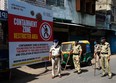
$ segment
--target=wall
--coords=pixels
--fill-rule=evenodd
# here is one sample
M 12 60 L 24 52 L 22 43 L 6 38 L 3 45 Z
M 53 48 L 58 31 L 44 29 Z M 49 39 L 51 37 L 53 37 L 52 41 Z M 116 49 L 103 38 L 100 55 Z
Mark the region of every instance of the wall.
M 76 1 L 77 0 L 65 0 L 65 2 L 64 7 L 60 8 L 62 7 L 58 7 L 52 6 L 53 14 L 54 17 L 63 19 L 72 20 L 73 23 L 82 24 L 84 25 L 95 26 L 95 15 L 84 14 L 80 14 L 82 13 L 76 11 L 76 3 L 75 5 Z
M 111 10 L 111 8 L 112 0 L 97 0 L 96 3 L 96 9 L 97 11 L 102 10 Z
M 116 36 L 111 36 L 110 39 L 110 45 L 112 54 L 116 54 Z
M 0 10 L 7 10 L 7 0 L 0 0 Z

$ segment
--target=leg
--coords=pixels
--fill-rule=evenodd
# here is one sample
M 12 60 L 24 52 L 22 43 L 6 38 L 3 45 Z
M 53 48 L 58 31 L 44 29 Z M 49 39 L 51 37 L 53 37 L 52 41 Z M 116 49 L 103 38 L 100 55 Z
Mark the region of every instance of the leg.
M 105 57 L 106 69 L 107 67 L 108 74 L 110 78 L 112 75 L 109 62 L 107 57 Z
M 61 69 L 60 58 L 58 58 L 57 61 L 57 65 L 58 71 L 58 75 L 61 76 Z
M 101 61 L 102 73 L 103 77 L 105 74 L 105 61 L 104 57 L 101 57 Z
M 96 55 L 96 64 L 97 68 L 100 68 L 100 60 L 98 55 Z
M 54 78 L 55 74 L 55 61 L 56 60 L 52 59 L 52 75 Z
M 99 67 L 98 62 L 98 55 L 96 53 L 96 61 L 95 65 L 96 63 L 96 68 L 98 68 Z
M 80 74 L 81 71 L 80 67 L 80 63 L 79 56 L 78 55 L 73 55 L 73 60 L 75 68 Z
M 77 61 L 76 61 L 78 73 L 82 72 L 81 71 L 80 64 L 79 56 L 77 54 Z
M 74 54 L 73 57 L 73 61 L 75 69 L 76 70 L 77 70 L 76 59 L 75 61 L 76 56 Z

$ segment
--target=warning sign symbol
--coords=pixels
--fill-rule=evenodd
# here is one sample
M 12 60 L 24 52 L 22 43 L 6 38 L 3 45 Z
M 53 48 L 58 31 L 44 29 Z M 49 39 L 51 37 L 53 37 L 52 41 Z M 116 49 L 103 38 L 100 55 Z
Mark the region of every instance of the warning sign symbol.
M 40 34 L 43 40 L 49 40 L 51 38 L 52 32 L 51 26 L 46 22 L 45 22 L 41 24 L 40 29 Z

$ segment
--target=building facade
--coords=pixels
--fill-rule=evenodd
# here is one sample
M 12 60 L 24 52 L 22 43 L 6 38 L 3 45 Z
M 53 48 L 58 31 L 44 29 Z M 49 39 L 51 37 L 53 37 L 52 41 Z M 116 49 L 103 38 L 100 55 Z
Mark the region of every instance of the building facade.
M 86 39 L 90 39 L 90 35 L 91 35 L 89 32 L 94 30 L 90 30 L 90 29 L 94 29 L 96 25 L 95 10 L 95 0 L 67 0 L 46 0 L 46 5 L 51 7 L 52 11 L 53 9 L 54 25 L 54 38 L 57 38 L 61 40 L 62 41 L 75 40 Z M 62 37 L 64 38 L 61 38 Z
M 112 53 L 116 53 L 116 46 L 113 44 L 116 44 L 116 18 L 115 20 L 116 16 L 115 13 L 116 15 L 116 1 L 114 0 L 97 0 L 96 3 L 96 27 L 97 29 L 101 29 L 101 31 L 104 31 L 103 37 L 104 35 L 107 39 L 107 41 L 109 41 L 111 45 L 111 49 Z
M 18 1 L 23 1 L 28 3 L 31 4 L 38 6 L 42 6 L 40 5 L 43 4 L 42 7 L 51 8 L 49 9 L 53 10 L 54 23 L 54 38 L 56 38 L 60 40 L 61 42 L 65 41 L 74 40 L 86 40 L 93 41 L 92 37 L 93 38 L 96 37 L 97 32 L 98 33 L 102 34 L 103 33 L 95 30 L 96 29 L 95 25 L 96 27 L 96 23 L 95 6 L 95 1 L 97 0 L 20 0 Z

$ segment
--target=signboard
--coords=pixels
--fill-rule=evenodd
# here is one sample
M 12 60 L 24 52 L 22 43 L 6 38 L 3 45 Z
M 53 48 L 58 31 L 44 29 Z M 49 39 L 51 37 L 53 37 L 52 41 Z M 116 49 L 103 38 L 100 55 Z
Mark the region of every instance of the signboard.
M 53 29 L 53 18 L 52 11 L 48 9 L 35 6 L 34 6 L 23 1 L 15 0 L 8 0 L 8 11 L 9 33 L 9 62 L 10 68 L 15 68 L 23 65 L 27 65 L 37 63 L 41 61 L 47 57 L 48 57 L 49 53 L 49 49 L 52 43 L 53 39 L 52 31 Z
M 8 15 L 7 11 L 0 10 L 0 20 L 7 21 L 8 19 Z

